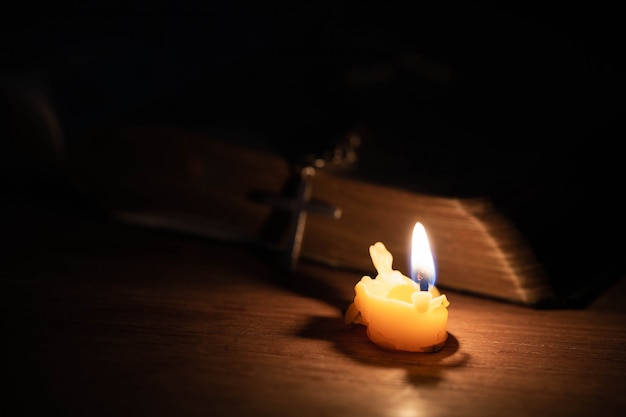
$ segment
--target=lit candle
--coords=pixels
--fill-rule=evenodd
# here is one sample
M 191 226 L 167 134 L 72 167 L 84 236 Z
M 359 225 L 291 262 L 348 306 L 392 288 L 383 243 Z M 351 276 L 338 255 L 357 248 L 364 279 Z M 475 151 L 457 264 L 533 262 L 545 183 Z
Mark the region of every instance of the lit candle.
M 346 312 L 345 319 L 346 323 L 354 323 L 366 325 L 368 337 L 375 343 L 387 349 L 417 352 L 434 352 L 442 349 L 447 338 L 448 301 L 445 294 L 441 294 L 434 285 L 435 279 L 434 261 L 424 227 L 418 222 L 414 227 L 412 241 L 411 269 L 412 279 L 392 268 L 393 256 L 380 241 L 369 247 L 370 255 L 378 274 L 374 279 L 366 275 L 356 284 L 354 301 Z

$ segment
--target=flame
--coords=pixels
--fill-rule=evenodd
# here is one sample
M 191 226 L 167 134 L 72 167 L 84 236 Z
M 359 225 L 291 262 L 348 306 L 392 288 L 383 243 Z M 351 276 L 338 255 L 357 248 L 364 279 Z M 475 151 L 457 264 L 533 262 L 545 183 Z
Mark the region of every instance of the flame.
M 411 267 L 411 277 L 413 281 L 420 283 L 420 287 L 424 290 L 430 289 L 435 284 L 436 276 L 434 261 L 425 229 L 421 223 L 417 222 L 414 227 L 412 236 Z M 428 287 L 425 286 L 427 282 Z

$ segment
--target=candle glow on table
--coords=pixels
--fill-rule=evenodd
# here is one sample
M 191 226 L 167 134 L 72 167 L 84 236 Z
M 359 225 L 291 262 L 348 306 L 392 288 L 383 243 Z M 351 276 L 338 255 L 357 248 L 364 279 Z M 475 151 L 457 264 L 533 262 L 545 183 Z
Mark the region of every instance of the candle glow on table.
M 393 256 L 380 241 L 369 247 L 370 255 L 378 274 L 374 279 L 366 275 L 356 284 L 354 301 L 346 311 L 345 322 L 366 325 L 368 337 L 375 343 L 387 349 L 417 352 L 435 352 L 442 349 L 448 336 L 447 329 L 448 308 L 449 302 L 445 294 L 441 294 L 434 285 L 435 277 L 435 269 L 433 257 L 424 227 L 418 221 L 413 231 L 411 265 L 412 279 L 392 268 Z

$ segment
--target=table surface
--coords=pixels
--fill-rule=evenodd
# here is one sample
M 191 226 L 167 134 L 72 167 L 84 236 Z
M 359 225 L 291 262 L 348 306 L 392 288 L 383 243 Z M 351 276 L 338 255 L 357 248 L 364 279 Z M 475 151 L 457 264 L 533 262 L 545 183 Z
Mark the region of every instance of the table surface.
M 302 261 L 294 275 L 278 269 L 269 254 L 219 242 L 133 228 L 62 212 L 53 213 L 34 204 L 5 235 L 1 281 L 3 409 L 10 415 L 33 415 L 42 408 L 48 415 L 257 416 L 529 416 L 622 416 L 626 413 L 626 280 L 617 281 L 583 310 L 537 310 L 449 291 L 449 338 L 442 352 L 426 354 L 384 351 L 368 340 L 364 325 L 344 325 L 343 312 L 353 298 L 358 274 Z

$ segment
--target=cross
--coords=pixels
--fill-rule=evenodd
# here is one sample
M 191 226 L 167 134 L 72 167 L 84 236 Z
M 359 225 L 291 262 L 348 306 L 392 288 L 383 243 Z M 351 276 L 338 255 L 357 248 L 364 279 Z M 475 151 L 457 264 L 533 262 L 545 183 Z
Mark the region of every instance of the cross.
M 300 254 L 303 236 L 308 213 L 325 215 L 338 220 L 341 216 L 341 208 L 319 201 L 314 201 L 310 200 L 312 188 L 312 179 L 315 174 L 315 168 L 311 166 L 305 166 L 296 172 L 296 178 L 297 183 L 294 197 L 283 196 L 263 196 L 263 202 L 281 210 L 290 212 L 289 221 L 285 230 L 286 236 L 286 246 L 282 263 L 286 269 L 293 270 L 297 265 Z

